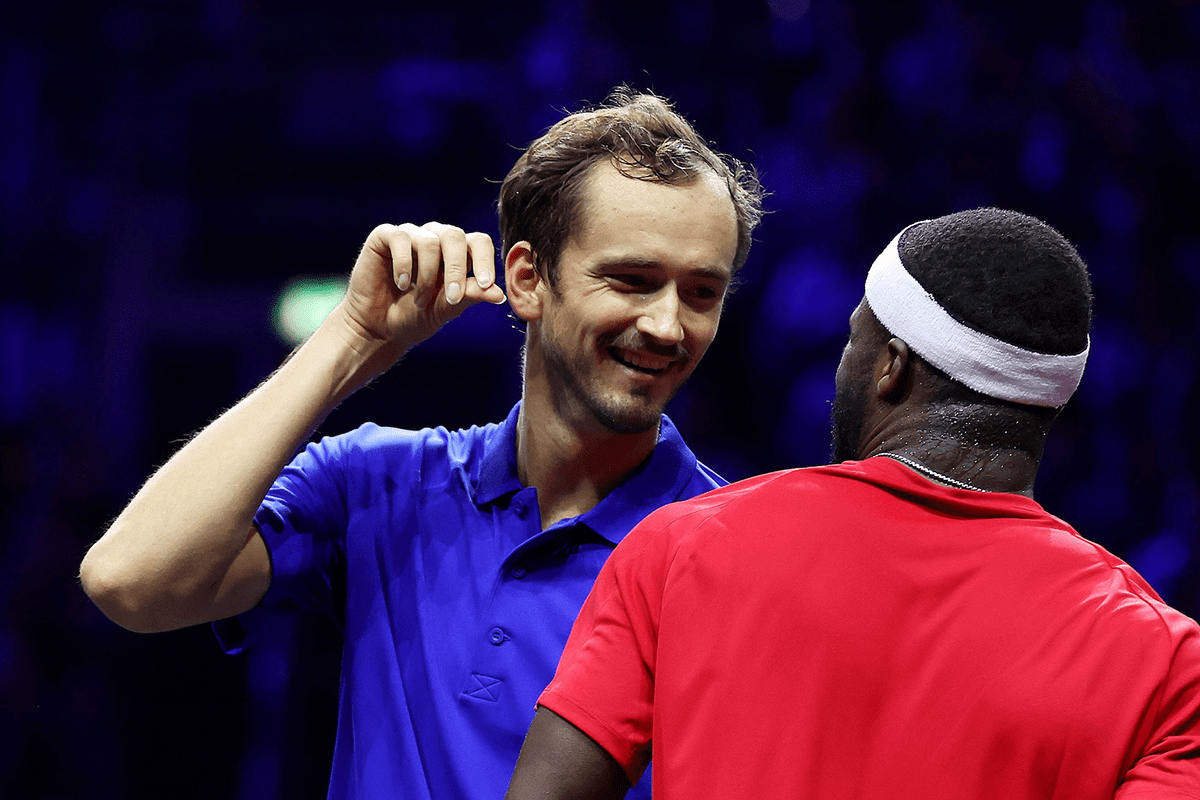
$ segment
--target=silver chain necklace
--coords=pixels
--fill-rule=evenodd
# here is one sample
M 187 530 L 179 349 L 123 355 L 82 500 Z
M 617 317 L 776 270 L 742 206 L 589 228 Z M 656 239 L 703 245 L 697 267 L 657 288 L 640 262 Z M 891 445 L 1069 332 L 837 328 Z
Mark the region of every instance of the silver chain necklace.
M 954 487 L 977 492 L 986 492 L 986 490 L 942 474 L 910 458 L 894 453 L 883 453 L 879 455 L 893 459 L 905 464 L 913 469 L 926 476 Z

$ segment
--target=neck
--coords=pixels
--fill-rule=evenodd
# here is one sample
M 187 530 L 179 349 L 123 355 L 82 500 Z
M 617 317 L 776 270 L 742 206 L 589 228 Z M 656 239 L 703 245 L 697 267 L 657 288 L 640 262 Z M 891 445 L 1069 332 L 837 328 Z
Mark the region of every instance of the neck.
M 636 434 L 616 434 L 597 425 L 588 426 L 574 425 L 555 414 L 551 408 L 541 408 L 534 398 L 525 397 L 517 424 L 517 460 L 518 476 L 523 484 L 537 489 L 543 529 L 562 519 L 584 513 L 596 505 L 652 453 L 658 437 L 658 427 Z
M 1033 498 L 1033 488 L 1039 460 L 1035 455 L 1020 449 L 998 449 L 984 448 L 944 435 L 934 435 L 927 431 L 893 431 L 880 437 L 864 450 L 864 457 L 891 454 L 915 462 L 922 467 L 948 479 L 941 480 L 918 469 L 913 470 L 931 480 L 948 485 L 959 483 L 984 491 L 1013 493 Z

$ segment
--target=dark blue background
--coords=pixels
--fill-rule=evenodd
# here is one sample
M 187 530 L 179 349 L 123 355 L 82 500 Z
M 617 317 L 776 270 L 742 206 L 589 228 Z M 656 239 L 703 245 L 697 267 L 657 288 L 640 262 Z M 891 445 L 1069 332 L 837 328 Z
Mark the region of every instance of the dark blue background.
M 327 623 L 293 625 L 252 658 L 222 657 L 206 629 L 137 637 L 105 621 L 74 580 L 80 557 L 149 472 L 193 432 L 261 380 L 288 351 L 271 331 L 271 303 L 290 275 L 347 273 L 360 243 L 375 223 L 438 220 L 495 233 L 494 194 L 520 148 L 556 119 L 624 82 L 664 94 L 724 150 L 755 162 L 772 196 L 740 289 L 730 301 L 715 347 L 670 411 L 697 453 L 730 478 L 826 459 L 833 372 L 869 261 L 908 222 L 978 205 L 1003 205 L 1044 217 L 1076 243 L 1093 271 L 1097 296 L 1092 359 L 1079 393 L 1054 432 L 1037 490 L 1043 505 L 1132 563 L 1178 608 L 1197 616 L 1198 453 L 1197 294 L 1200 290 L 1200 7 L 1195 0 L 1004 2 L 789 0 L 677 0 L 673 2 L 329 3 L 235 0 L 77 3 L 49 0 L 0 10 L 0 722 L 0 794 L 34 798 L 322 797 L 332 735 L 337 639 Z M 401 367 L 345 404 L 321 430 L 336 433 L 369 418 L 406 427 L 498 420 L 519 394 L 518 336 L 499 309 L 476 308 L 412 354 Z

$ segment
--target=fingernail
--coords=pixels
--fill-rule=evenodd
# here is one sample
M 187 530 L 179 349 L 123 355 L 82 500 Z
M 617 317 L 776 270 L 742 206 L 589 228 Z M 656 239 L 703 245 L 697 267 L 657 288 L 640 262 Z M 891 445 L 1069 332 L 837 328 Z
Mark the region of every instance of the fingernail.
M 446 295 L 448 302 L 452 305 L 456 304 L 462 299 L 463 293 L 462 286 L 457 282 L 452 282 L 446 286 Z
M 405 291 L 409 288 L 411 281 L 410 276 L 406 273 L 400 275 L 397 281 L 397 286 L 401 291 Z

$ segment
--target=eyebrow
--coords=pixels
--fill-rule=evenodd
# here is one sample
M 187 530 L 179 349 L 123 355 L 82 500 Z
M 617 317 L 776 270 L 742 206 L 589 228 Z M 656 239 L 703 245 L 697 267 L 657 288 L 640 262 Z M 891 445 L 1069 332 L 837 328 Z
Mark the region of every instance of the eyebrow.
M 637 270 L 648 270 L 668 268 L 659 260 L 638 258 L 615 258 L 601 262 L 597 265 L 603 269 L 626 268 Z M 701 278 L 721 282 L 729 282 L 732 278 L 732 270 L 728 271 L 713 267 L 698 267 L 692 270 L 692 274 Z

